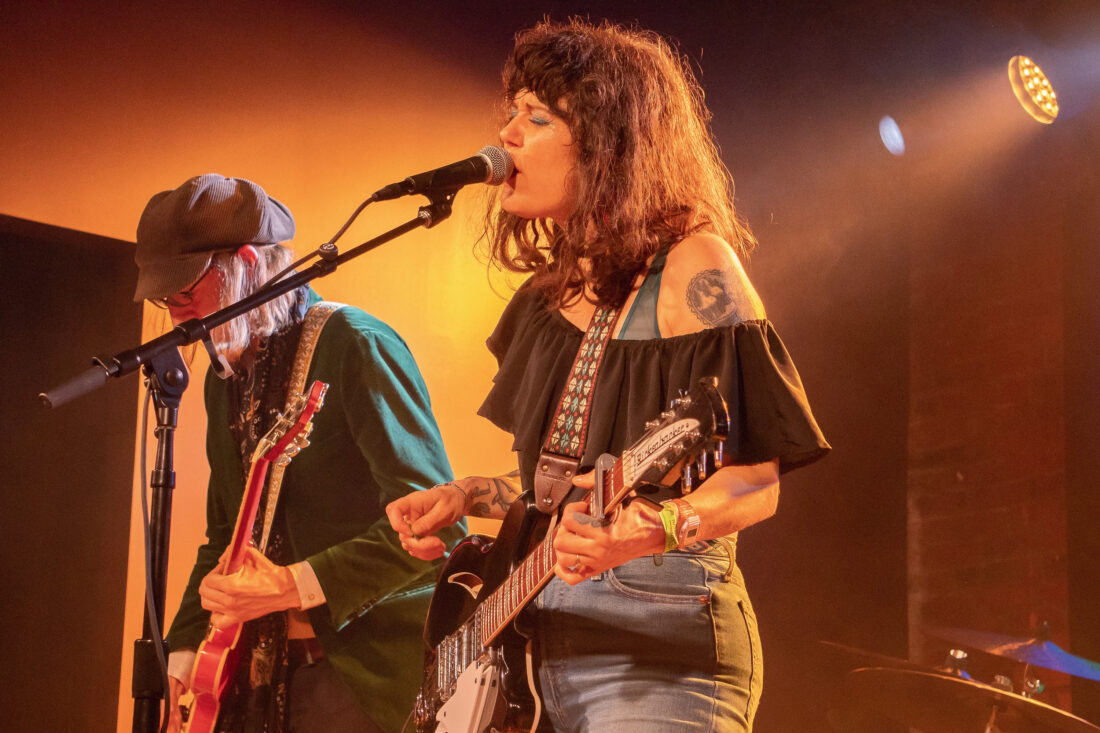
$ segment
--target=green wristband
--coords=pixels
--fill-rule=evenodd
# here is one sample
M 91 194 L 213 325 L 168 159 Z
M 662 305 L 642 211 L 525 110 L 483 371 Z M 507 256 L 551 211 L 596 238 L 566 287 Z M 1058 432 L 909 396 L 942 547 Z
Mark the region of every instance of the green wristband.
M 676 549 L 679 545 L 677 530 L 679 522 L 679 509 L 674 503 L 670 502 L 662 504 L 662 508 L 659 514 L 665 533 L 665 542 L 664 553 Z

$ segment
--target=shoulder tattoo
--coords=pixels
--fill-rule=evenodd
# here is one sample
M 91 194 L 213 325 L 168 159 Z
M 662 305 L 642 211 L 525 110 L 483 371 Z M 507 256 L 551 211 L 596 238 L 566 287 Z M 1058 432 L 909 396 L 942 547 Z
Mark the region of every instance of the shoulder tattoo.
M 732 269 L 705 269 L 693 276 L 686 288 L 686 301 L 691 311 L 701 322 L 710 327 L 733 325 L 746 319 L 739 308 L 743 286 Z

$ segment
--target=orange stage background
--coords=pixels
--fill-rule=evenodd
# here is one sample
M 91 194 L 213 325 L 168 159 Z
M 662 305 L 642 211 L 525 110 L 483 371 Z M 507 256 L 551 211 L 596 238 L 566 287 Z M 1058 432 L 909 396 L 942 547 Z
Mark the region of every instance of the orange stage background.
M 5 25 L 0 53 L 9 72 L 0 78 L 4 133 L 0 137 L 0 213 L 132 241 L 137 219 L 148 197 L 199 173 L 214 172 L 255 180 L 294 212 L 298 229 L 292 245 L 300 256 L 328 239 L 366 196 L 386 183 L 472 154 L 484 144 L 496 142 L 493 112 L 497 80 L 428 53 L 352 14 L 311 4 L 242 2 L 168 7 L 140 4 L 111 8 L 44 6 Z M 475 414 L 495 367 L 483 344 L 503 306 L 506 284 L 497 276 L 494 294 L 484 265 L 472 255 L 483 194 L 477 187 L 460 192 L 452 219 L 431 230 L 416 231 L 359 258 L 315 285 L 326 298 L 356 304 L 391 324 L 408 342 L 424 373 L 452 464 L 457 474 L 511 470 L 508 437 Z M 176 445 L 177 486 L 174 495 L 167 602 L 169 620 L 176 607 L 203 532 L 206 479 L 201 377 L 208 361 L 200 349 L 182 409 Z M 130 675 L 133 640 L 141 636 L 142 590 L 140 508 L 135 490 L 119 698 L 118 731 L 131 729 Z M 414 216 L 423 199 L 408 199 L 370 207 L 339 243 L 343 251 Z M 159 312 L 147 307 L 144 337 L 153 337 L 164 325 Z

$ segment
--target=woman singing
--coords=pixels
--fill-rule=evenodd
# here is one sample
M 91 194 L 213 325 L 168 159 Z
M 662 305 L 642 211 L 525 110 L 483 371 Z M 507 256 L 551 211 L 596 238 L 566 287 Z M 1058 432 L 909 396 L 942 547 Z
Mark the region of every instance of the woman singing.
M 733 183 L 712 139 L 702 92 L 684 58 L 656 33 L 575 20 L 563 24 L 544 22 L 519 34 L 503 75 L 509 117 L 498 135 L 516 164 L 487 217 L 492 262 L 530 276 L 508 304 L 488 343 L 500 367 L 479 413 L 513 434 L 520 471 L 502 478 L 471 477 L 399 498 L 386 510 L 407 551 L 424 560 L 443 554 L 443 543 L 431 534 L 466 515 L 500 517 L 522 490 L 532 489 L 538 457 L 585 331 L 598 306 L 619 312 L 590 396 L 592 407 L 580 470 L 586 470 L 603 452 L 618 456 L 674 398 L 704 376 L 716 376 L 732 422 L 720 466 L 681 498 L 678 490 L 664 504 L 630 501 L 605 526 L 585 521 L 586 502 L 567 504 L 555 537 L 556 575 L 529 608 L 542 713 L 540 731 L 750 731 L 762 686 L 761 653 L 755 618 L 735 557 L 736 533 L 776 512 L 780 473 L 818 459 L 829 449 L 811 413 L 800 379 L 741 264 L 755 241 L 734 210 Z M 573 483 L 590 488 L 590 472 Z

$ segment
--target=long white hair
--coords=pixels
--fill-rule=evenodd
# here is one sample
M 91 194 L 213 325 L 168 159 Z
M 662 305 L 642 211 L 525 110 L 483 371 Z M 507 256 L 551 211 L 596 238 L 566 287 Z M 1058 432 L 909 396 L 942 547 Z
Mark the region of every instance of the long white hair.
M 258 260 L 251 266 L 234 252 L 220 252 L 213 255 L 210 266 L 219 272 L 219 302 L 222 309 L 255 292 L 273 276 L 287 267 L 293 261 L 293 252 L 287 247 L 277 244 L 257 246 Z M 231 364 L 235 364 L 246 350 L 261 339 L 269 336 L 291 323 L 296 302 L 296 291 L 290 291 L 212 330 L 213 341 L 217 349 Z

